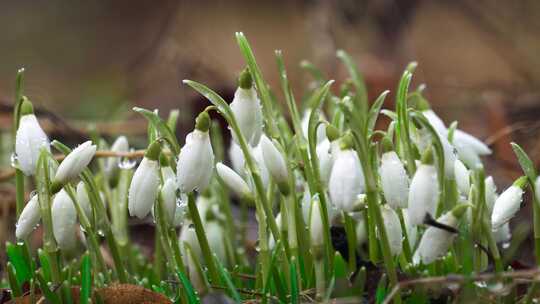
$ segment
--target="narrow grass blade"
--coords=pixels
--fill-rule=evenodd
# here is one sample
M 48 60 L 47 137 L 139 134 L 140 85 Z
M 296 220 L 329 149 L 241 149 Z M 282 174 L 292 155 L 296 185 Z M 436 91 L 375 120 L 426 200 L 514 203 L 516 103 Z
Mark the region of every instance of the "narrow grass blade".
M 190 282 L 188 278 L 183 273 L 178 271 L 177 274 L 186 293 L 188 301 L 189 304 L 198 304 L 200 303 L 199 299 L 196 294 L 193 287 Z
M 22 291 L 17 279 L 16 275 L 16 271 L 12 264 L 9 262 L 7 262 L 7 267 L 6 265 L 8 276 L 8 280 L 9 284 L 13 297 L 19 297 L 22 295 Z
M 134 107 L 133 110 L 138 113 L 144 116 L 150 123 L 154 125 L 154 128 L 158 130 L 161 135 L 165 138 L 170 145 L 173 153 L 177 155 L 180 151 L 180 147 L 177 139 L 174 133 L 164 121 L 155 113 L 146 109 L 141 108 L 137 107 Z
M 89 298 L 91 295 L 91 286 L 92 282 L 91 273 L 91 262 L 89 254 L 85 254 L 82 259 L 81 264 L 81 276 L 80 303 L 85 304 L 89 303 Z
M 214 259 L 216 264 L 222 280 L 226 285 L 233 299 L 238 303 L 242 301 L 240 296 L 235 286 L 232 281 L 230 276 L 226 269 L 223 266 L 219 260 L 216 255 L 214 255 Z
M 15 271 L 18 283 L 21 285 L 26 282 L 31 278 L 30 266 L 26 260 L 23 252 L 24 248 L 22 245 L 16 245 L 11 243 L 7 243 L 6 248 L 8 257 Z
M 296 264 L 296 260 L 293 258 L 290 262 L 290 272 L 291 292 L 291 296 L 290 303 L 297 304 L 299 300 L 299 292 L 297 278 Z

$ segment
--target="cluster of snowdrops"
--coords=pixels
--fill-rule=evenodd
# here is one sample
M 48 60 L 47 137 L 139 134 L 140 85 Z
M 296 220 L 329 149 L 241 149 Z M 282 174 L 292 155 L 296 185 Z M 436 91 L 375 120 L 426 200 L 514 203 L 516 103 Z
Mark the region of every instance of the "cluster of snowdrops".
M 338 261 L 344 262 L 349 279 L 366 271 L 358 261 L 370 261 L 384 272 L 389 287 L 397 286 L 399 272 L 414 277 L 462 273 L 465 258 L 473 261 L 472 271 L 482 271 L 493 265 L 496 272 L 509 269 L 501 260 L 501 245 L 511 241 L 509 221 L 520 208 L 525 187 L 536 182 L 534 172 L 518 179 L 505 190 L 498 190 L 492 177 L 485 174 L 481 158 L 492 151 L 482 141 L 460 129 L 457 123 L 445 124 L 430 107 L 422 94 L 423 86 L 411 92 L 409 88 L 415 64 L 408 65 L 398 86 L 394 111 L 382 108 L 388 92 L 384 92 L 370 104 L 361 75 L 345 52 L 337 53 L 351 73 L 351 79 L 331 90 L 333 81 L 327 81 L 307 62 L 303 66 L 313 72 L 314 80 L 299 108 L 288 82 L 281 55 L 277 53 L 284 103 L 279 102 L 266 84 L 243 35 L 237 38 L 249 65 L 239 76 L 233 100 L 228 102 L 202 84 L 186 80 L 186 84 L 202 94 L 211 104 L 197 116 L 194 128 L 181 147 L 174 131 L 176 123 L 174 113 L 164 120 L 154 111 L 134 108 L 148 119 L 148 145 L 136 167 L 132 166 L 133 152 L 124 136 L 117 137 L 110 147 L 100 138 L 82 143 L 72 150 L 58 141 L 50 142 L 34 114 L 32 103 L 21 95 L 18 105 L 15 151 L 17 172 L 35 180 L 36 189 L 18 216 L 15 236 L 24 243 L 38 224 L 43 223 L 44 250 L 51 265 L 47 280 L 60 284 L 67 279 L 64 269 L 82 251 L 87 250 L 94 269 L 94 285 L 104 285 L 116 281 L 150 285 L 147 277 L 123 255 L 132 255 L 128 231 L 128 217 L 153 218 L 160 257 L 153 260 L 165 271 L 158 274 L 157 282 L 171 276 L 180 282 L 174 290 L 153 284 L 155 290 L 166 294 L 176 301 L 189 304 L 218 285 L 227 286 L 226 292 L 237 301 L 256 296 L 237 292 L 241 288 L 263 291 L 262 295 L 293 303 L 303 291 L 313 288 L 312 297 L 321 300 L 331 298 Z M 254 254 L 249 253 L 249 210 L 255 210 L 258 231 Z M 334 249 L 330 227 L 343 227 L 347 242 L 346 251 Z M 210 118 L 220 114 L 228 124 L 231 140 L 226 149 L 220 131 Z M 113 262 L 112 268 L 106 264 L 100 246 L 102 238 L 106 240 Z M 253 273 L 254 284 L 231 279 L 231 273 Z M 395 301 L 412 294 L 410 290 L 392 294 Z M 382 116 L 389 122 L 384 129 L 376 129 L 377 121 Z M 51 148 L 65 155 L 59 164 L 53 156 Z M 292 275 L 276 275 L 275 268 Z M 287 106 L 288 116 L 278 109 Z M 527 157 L 517 145 L 522 160 Z M 194 289 L 193 297 L 185 295 Z

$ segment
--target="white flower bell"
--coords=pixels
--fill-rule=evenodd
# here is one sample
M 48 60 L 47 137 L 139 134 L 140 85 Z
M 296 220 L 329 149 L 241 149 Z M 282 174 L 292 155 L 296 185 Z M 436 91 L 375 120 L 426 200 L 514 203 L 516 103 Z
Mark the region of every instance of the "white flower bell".
M 241 176 L 245 176 L 245 162 L 244 155 L 239 145 L 233 142 L 232 141 L 230 145 L 228 152 L 232 167 L 236 173 L 240 175 Z
M 105 173 L 109 179 L 113 180 L 117 178 L 117 173 L 118 175 L 119 169 L 120 157 L 110 157 L 105 160 L 104 168 L 105 166 Z M 117 153 L 124 153 L 129 151 L 129 144 L 127 138 L 124 136 L 118 136 L 111 147 L 111 151 Z
M 78 177 L 81 172 L 86 168 L 94 156 L 96 151 L 96 145 L 92 145 L 92 141 L 86 141 L 70 152 L 60 164 L 57 170 L 51 187 L 53 193 L 57 192 L 64 184 Z
M 400 254 L 402 250 L 403 235 L 400 221 L 398 216 L 396 212 L 391 208 L 387 205 L 381 208 L 381 211 L 386 232 L 390 248 L 391 254 L 395 256 Z
M 496 230 L 497 229 L 507 222 L 516 214 L 520 207 L 524 193 L 523 188 L 526 185 L 527 181 L 526 177 L 522 177 L 515 181 L 513 185 L 506 189 L 497 199 L 494 204 L 492 215 L 491 217 L 492 229 Z
M 176 193 L 177 187 L 176 183 L 174 179 L 166 179 L 161 189 L 161 195 L 163 206 L 165 218 L 170 226 L 175 224 L 175 220 L 177 204 L 177 200 Z
M 267 136 L 263 135 L 261 138 L 261 146 L 262 154 L 264 161 L 266 167 L 271 176 L 274 181 L 278 186 L 281 192 L 286 196 L 290 191 L 288 182 L 288 171 L 286 163 L 284 157 L 271 140 Z
M 433 157 L 432 150 L 428 149 L 424 155 L 422 161 L 415 174 L 411 182 L 408 199 L 408 213 L 411 224 L 416 226 L 423 223 L 427 214 L 434 216 L 436 211 L 439 194 L 439 187 L 437 177 L 437 171 L 433 164 Z
M 253 86 L 251 74 L 246 68 L 240 75 L 238 80 L 239 86 L 234 95 L 234 98 L 230 105 L 230 107 L 235 117 L 239 128 L 247 143 L 254 147 L 258 145 L 260 139 L 262 134 L 263 122 L 263 118 L 261 105 L 255 89 Z M 238 142 L 238 140 L 235 133 L 231 131 L 234 142 Z
M 181 191 L 187 193 L 193 191 L 202 191 L 206 189 L 209 184 L 212 177 L 214 165 L 214 155 L 208 131 L 210 124 L 210 118 L 207 112 L 203 112 L 196 118 L 196 123 L 195 130 L 186 136 L 186 142 L 179 155 L 177 166 L 177 180 Z
M 72 200 L 64 189 L 62 190 L 54 196 L 51 212 L 53 221 L 52 225 L 54 237 L 60 249 L 65 250 L 72 249 L 76 244 L 76 235 L 77 213 Z
M 463 197 L 467 197 L 469 195 L 470 187 L 470 175 L 469 171 L 462 162 L 458 159 L 456 159 L 454 163 L 454 169 L 457 187 L 459 191 L 459 192 Z
M 322 215 L 321 204 L 319 200 L 314 200 L 312 206 L 311 211 L 311 215 L 309 223 L 310 237 L 312 247 L 323 247 L 323 237 L 324 229 L 322 221 Z
M 413 263 L 417 264 L 421 263 L 428 264 L 445 255 L 452 244 L 456 234 L 452 232 L 436 227 L 429 227 L 424 233 L 420 241 L 420 243 L 413 257 Z M 447 226 L 454 228 L 456 228 L 461 217 L 465 212 L 468 206 L 464 204 L 462 204 L 455 207 L 452 211 L 448 212 L 437 219 L 438 222 Z
M 17 239 L 25 239 L 34 229 L 38 224 L 41 218 L 40 208 L 37 195 L 34 195 L 28 202 L 25 206 L 20 215 L 16 225 L 16 230 L 15 232 Z
M 159 141 L 155 141 L 148 147 L 144 157 L 134 174 L 130 186 L 128 196 L 128 208 L 130 216 L 135 216 L 142 219 L 150 212 L 156 200 L 160 181 L 159 170 L 159 156 L 161 149 Z
M 216 170 L 218 175 L 221 179 L 233 193 L 235 193 L 238 197 L 251 200 L 252 199 L 251 195 L 251 191 L 247 183 L 243 180 L 241 176 L 239 175 L 232 169 L 220 162 L 216 163 Z
M 342 140 L 341 146 L 342 150 L 338 151 L 335 157 L 334 162 L 329 181 L 329 192 L 332 204 L 338 209 L 347 212 L 353 211 L 359 199 L 359 197 L 365 190 L 365 182 L 362 168 L 356 152 L 350 148 L 352 145 L 352 140 L 345 137 Z
M 76 191 L 77 202 L 85 214 L 88 219 L 92 219 L 92 208 L 91 203 L 85 185 L 82 181 L 77 184 Z
M 41 127 L 36 117 L 33 112 L 33 106 L 25 97 L 20 107 L 21 115 L 15 141 L 15 152 L 17 156 L 18 163 L 20 168 L 25 175 L 29 176 L 34 175 L 36 168 L 41 148 L 50 151 L 49 139 Z
M 385 150 L 381 157 L 381 162 L 379 171 L 383 193 L 387 203 L 393 208 L 407 208 L 408 203 L 407 201 L 409 189 L 409 179 L 403 165 L 396 152 L 391 151 L 392 144 L 388 138 L 383 138 L 383 145 L 386 145 Z

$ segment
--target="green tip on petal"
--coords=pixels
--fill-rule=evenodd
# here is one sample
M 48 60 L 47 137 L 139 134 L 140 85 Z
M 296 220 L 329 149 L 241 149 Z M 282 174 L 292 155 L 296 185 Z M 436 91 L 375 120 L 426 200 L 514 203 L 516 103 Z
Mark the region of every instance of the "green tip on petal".
M 458 205 L 454 207 L 451 211 L 453 216 L 458 219 L 463 215 L 469 206 L 468 204 L 458 204 Z
M 167 167 L 169 166 L 169 162 L 168 158 L 164 153 L 160 153 L 159 160 L 161 168 L 162 167 Z
M 32 114 L 34 114 L 34 111 L 32 103 L 29 100 L 26 96 L 23 96 L 22 98 L 23 100 L 21 104 L 20 112 L 21 116 Z
M 352 133 L 348 132 L 341 138 L 340 142 L 340 146 L 341 150 L 351 149 L 354 145 L 354 141 Z
M 205 111 L 203 112 L 201 112 L 196 119 L 195 128 L 200 131 L 204 132 L 208 132 L 210 125 L 211 120 L 207 112 Z
M 382 140 L 382 149 L 383 153 L 384 153 L 388 152 L 393 151 L 393 145 L 392 141 L 388 136 L 384 136 Z
M 62 189 L 63 185 L 62 183 L 56 180 L 55 180 L 51 183 L 51 187 L 50 190 L 51 194 L 55 194 L 59 192 Z
M 421 163 L 422 161 L 422 164 L 432 165 L 434 162 L 434 160 L 433 151 L 431 147 L 427 148 L 429 149 L 426 149 L 422 156 Z
M 145 154 L 145 157 L 148 159 L 156 161 L 158 160 L 161 152 L 161 144 L 160 140 L 157 140 L 148 146 L 148 147 Z
M 248 69 L 249 68 L 245 68 L 240 74 L 238 78 L 238 86 L 243 89 L 251 89 L 253 84 L 253 82 L 251 74 Z
M 414 100 L 416 100 L 416 106 L 419 111 L 424 111 L 432 109 L 428 101 L 424 97 L 420 96 Z
M 326 127 L 326 135 L 329 141 L 332 142 L 337 139 L 338 139 L 340 135 L 340 131 L 333 125 L 332 124 L 328 124 Z
M 527 185 L 528 181 L 527 177 L 526 176 L 522 176 L 515 181 L 514 181 L 513 185 L 518 187 L 522 189 Z

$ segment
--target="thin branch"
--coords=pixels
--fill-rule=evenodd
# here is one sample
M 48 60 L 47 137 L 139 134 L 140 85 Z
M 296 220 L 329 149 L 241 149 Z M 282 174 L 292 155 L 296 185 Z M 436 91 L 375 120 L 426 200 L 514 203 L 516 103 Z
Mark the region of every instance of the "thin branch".
M 528 280 L 536 282 L 540 281 L 540 268 L 526 270 L 497 273 L 484 273 L 471 276 L 466 276 L 454 274 L 445 276 L 432 277 L 415 279 L 408 280 L 399 282 L 387 296 L 383 304 L 389 304 L 394 296 L 400 289 L 416 285 L 425 285 L 448 284 L 452 283 L 457 284 L 473 281 L 475 282 L 480 281 L 487 281 L 495 279 L 505 279 Z

